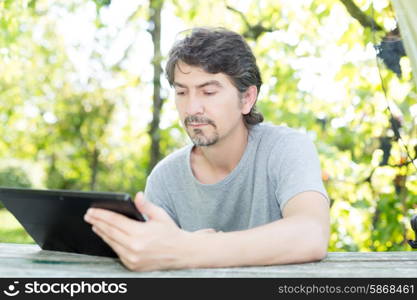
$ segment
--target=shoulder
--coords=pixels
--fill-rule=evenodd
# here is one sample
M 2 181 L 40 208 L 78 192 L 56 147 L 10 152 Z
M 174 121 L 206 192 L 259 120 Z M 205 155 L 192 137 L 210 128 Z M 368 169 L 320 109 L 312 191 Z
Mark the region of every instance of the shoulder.
M 269 169 L 284 165 L 288 165 L 299 163 L 303 163 L 306 161 L 314 162 L 319 157 L 315 146 L 312 140 L 307 133 L 301 131 L 296 129 L 284 126 L 278 126 L 269 124 L 265 124 L 256 128 L 260 137 L 258 145 L 258 151 L 265 158 Z
M 260 144 L 263 145 L 272 150 L 282 150 L 286 148 L 290 147 L 294 145 L 303 145 L 312 143 L 311 139 L 309 138 L 307 134 L 296 129 L 285 126 L 280 126 L 267 123 L 262 123 L 255 126 L 251 129 L 254 135 L 258 135 L 260 138 Z

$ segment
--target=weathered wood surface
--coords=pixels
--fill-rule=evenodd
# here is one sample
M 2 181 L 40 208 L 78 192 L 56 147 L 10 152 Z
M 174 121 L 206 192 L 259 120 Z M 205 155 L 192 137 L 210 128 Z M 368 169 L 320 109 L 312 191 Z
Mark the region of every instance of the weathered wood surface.
M 147 272 L 131 272 L 124 268 L 117 259 L 41 250 L 37 245 L 6 244 L 0 244 L 0 277 L 252 277 L 277 277 L 369 277 L 373 278 L 380 277 L 417 277 L 417 252 L 333 252 L 329 253 L 326 259 L 320 262 L 300 264 L 273 266 L 205 269 Z

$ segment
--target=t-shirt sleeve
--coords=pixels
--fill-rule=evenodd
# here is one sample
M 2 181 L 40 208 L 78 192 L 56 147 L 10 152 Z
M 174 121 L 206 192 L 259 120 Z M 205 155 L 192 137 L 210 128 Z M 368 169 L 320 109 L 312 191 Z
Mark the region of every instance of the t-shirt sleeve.
M 322 181 L 320 165 L 318 154 L 314 144 L 307 135 L 298 132 L 284 136 L 276 143 L 272 150 L 269 163 L 269 175 L 272 176 L 272 180 L 275 184 L 275 195 L 282 212 L 284 207 L 291 198 L 302 192 L 311 191 L 317 191 L 329 199 Z
M 172 202 L 169 194 L 166 188 L 164 183 L 162 174 L 160 174 L 159 170 L 154 169 L 148 177 L 147 180 L 145 190 L 145 199 L 162 208 L 166 211 L 179 227 L 179 223 L 177 217 L 172 206 Z

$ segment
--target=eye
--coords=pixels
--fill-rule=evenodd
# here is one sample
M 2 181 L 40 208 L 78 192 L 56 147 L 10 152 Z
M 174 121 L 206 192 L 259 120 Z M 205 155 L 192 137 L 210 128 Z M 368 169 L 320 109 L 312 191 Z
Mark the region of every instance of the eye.
M 205 95 L 209 96 L 214 95 L 217 93 L 213 91 L 205 91 L 204 94 Z
M 176 95 L 183 95 L 186 93 L 183 91 L 178 91 L 177 90 Z

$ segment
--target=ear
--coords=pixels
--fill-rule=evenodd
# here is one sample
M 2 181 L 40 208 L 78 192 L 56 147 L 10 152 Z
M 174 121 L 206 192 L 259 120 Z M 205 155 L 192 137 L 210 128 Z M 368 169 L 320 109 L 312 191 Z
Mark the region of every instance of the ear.
M 254 85 L 248 87 L 246 91 L 243 93 L 241 101 L 242 105 L 241 111 L 242 109 L 242 114 L 248 114 L 254 105 L 256 101 L 258 92 L 257 89 L 258 88 Z

